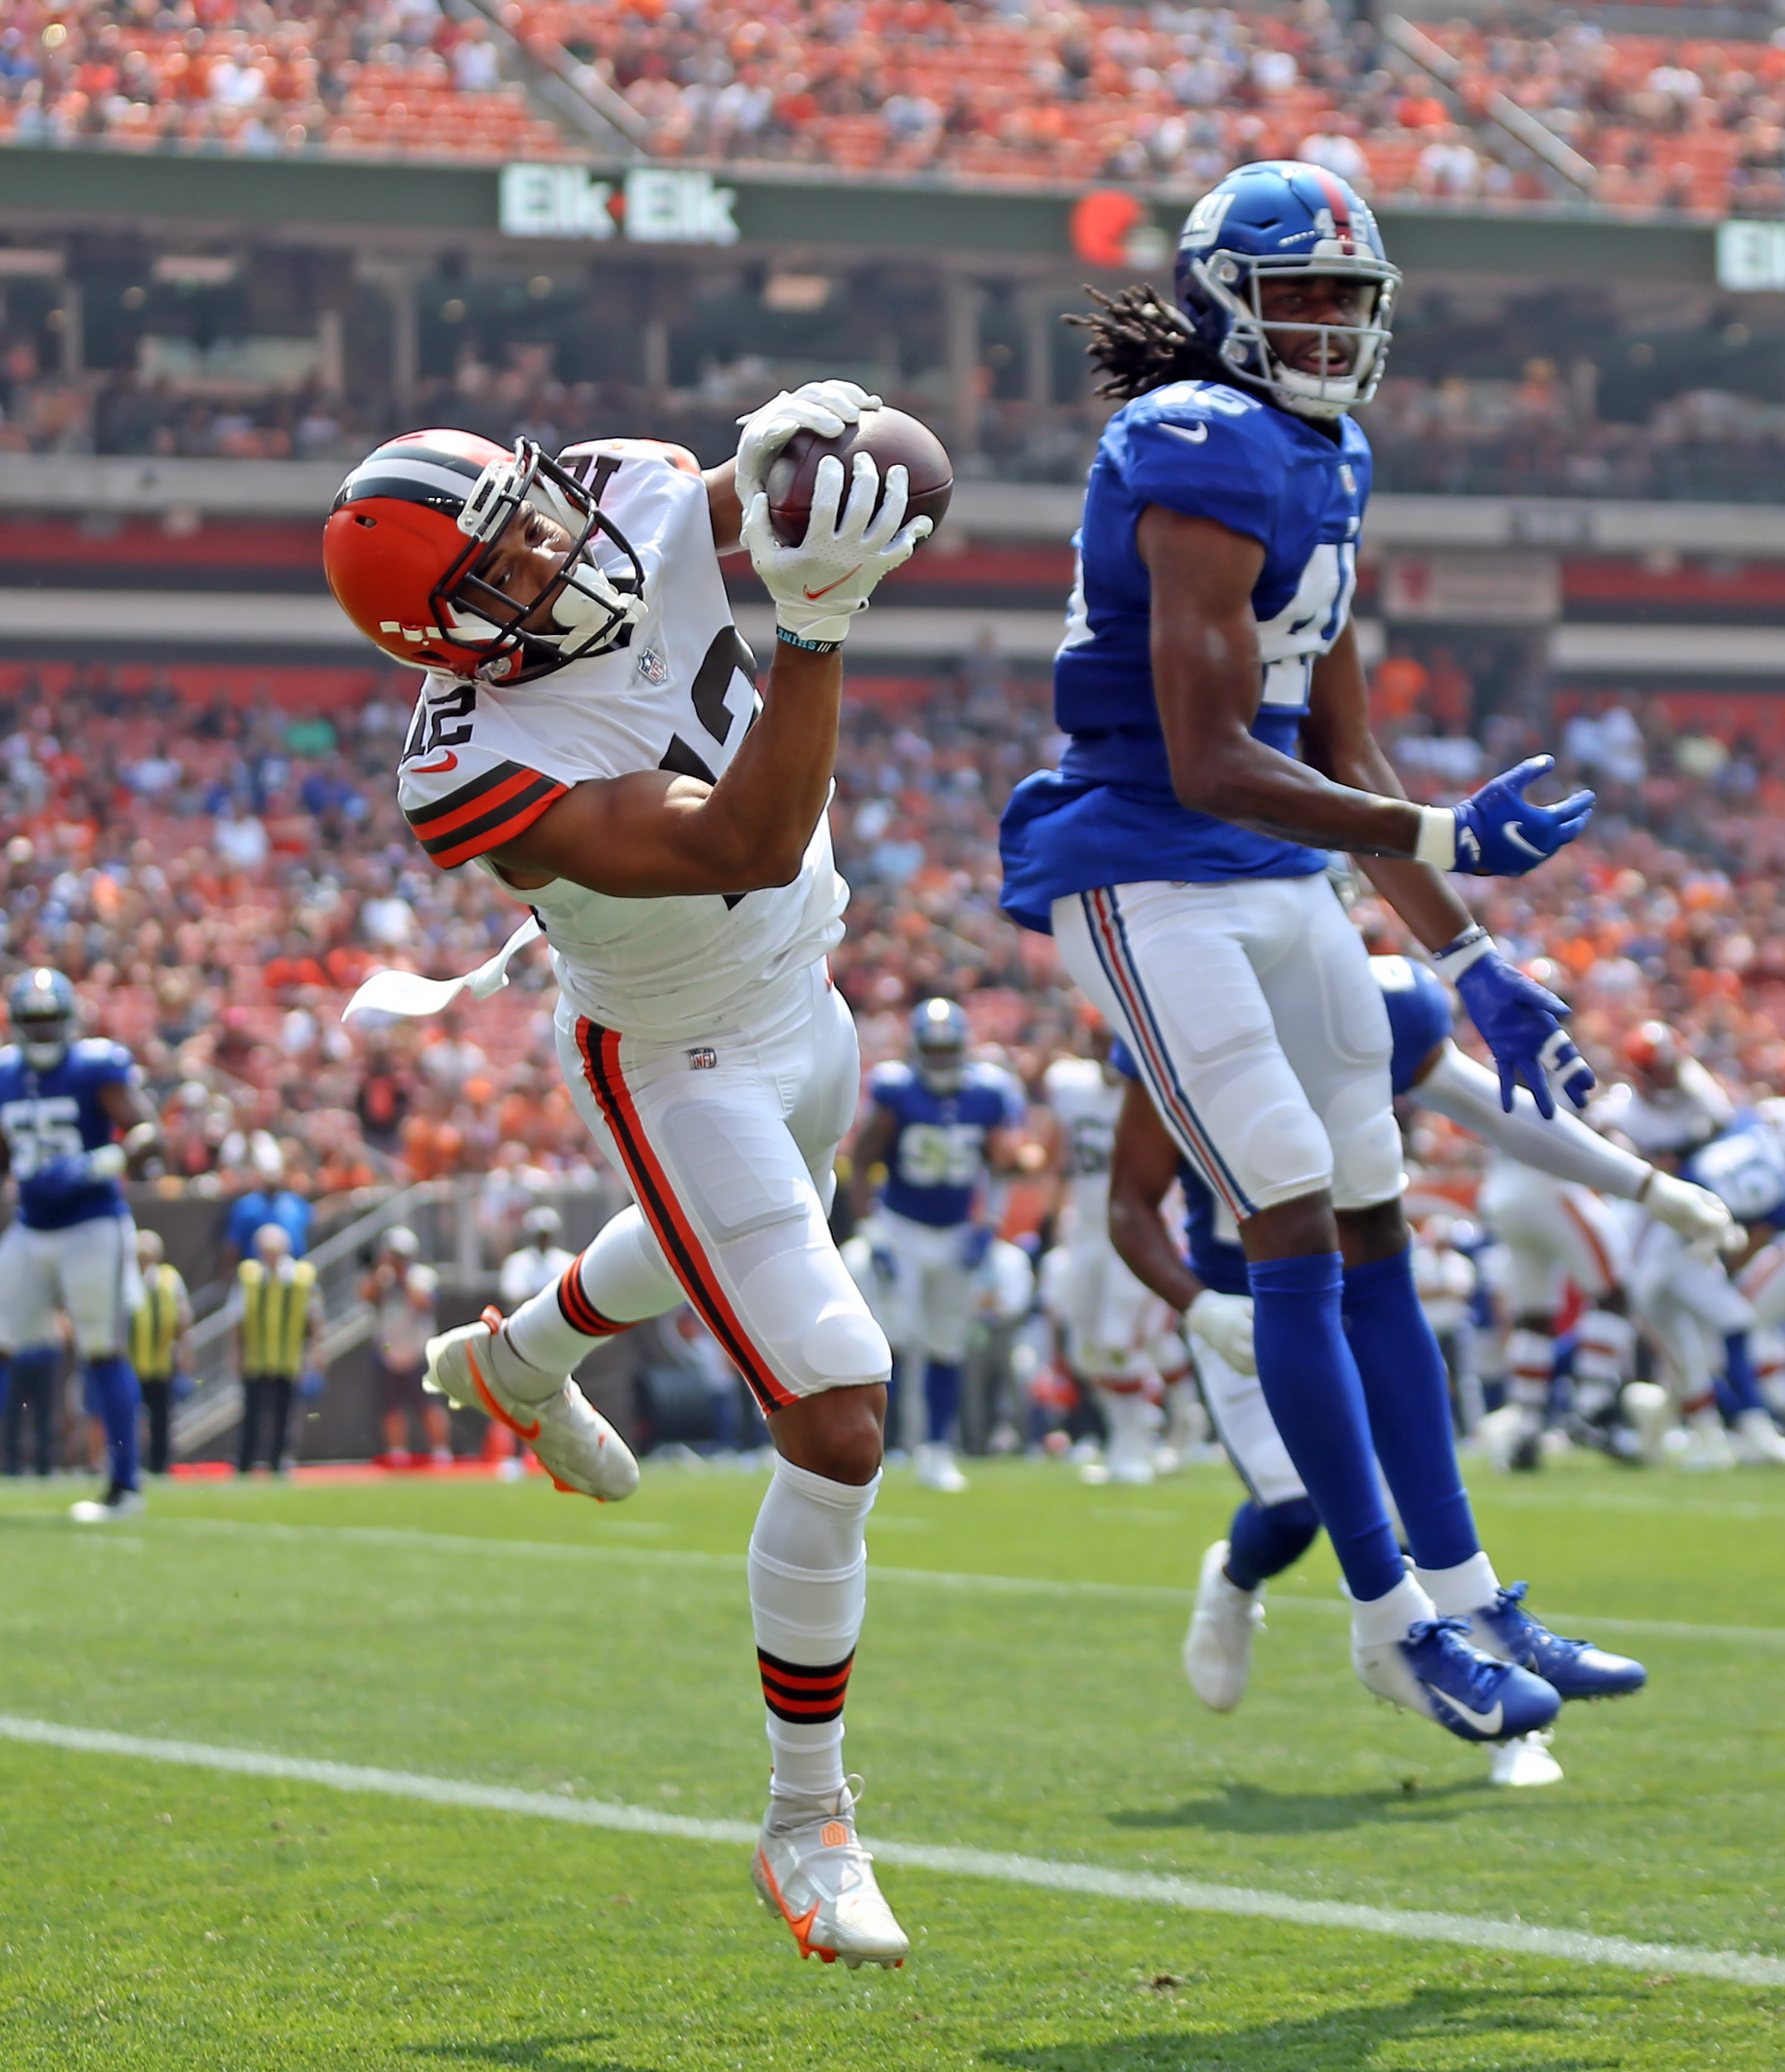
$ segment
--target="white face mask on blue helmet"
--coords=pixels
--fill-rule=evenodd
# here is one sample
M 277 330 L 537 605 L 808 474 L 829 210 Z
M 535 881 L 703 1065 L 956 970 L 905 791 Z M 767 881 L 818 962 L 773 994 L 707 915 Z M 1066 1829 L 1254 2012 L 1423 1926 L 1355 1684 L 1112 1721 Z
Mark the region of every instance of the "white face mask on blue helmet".
M 959 1091 L 965 1080 L 970 1028 L 965 1012 L 956 1003 L 938 997 L 922 1001 L 913 1014 L 912 1026 L 914 1060 L 920 1080 L 932 1093 L 950 1094 Z
M 47 967 L 37 967 L 21 974 L 8 992 L 8 1011 L 25 1062 L 31 1070 L 41 1072 L 54 1070 L 65 1058 L 72 1041 L 77 1019 L 77 1005 L 70 982 L 63 973 Z
M 1371 400 L 1386 366 L 1399 272 L 1387 259 L 1372 213 L 1353 188 L 1325 168 L 1302 162 L 1278 160 L 1241 167 L 1216 185 L 1192 207 L 1180 236 L 1175 278 L 1178 309 L 1188 331 L 1205 346 L 1234 383 L 1262 391 L 1283 409 L 1308 418 L 1331 420 Z M 1285 276 L 1357 281 L 1368 291 L 1362 321 L 1345 324 L 1265 322 L 1261 292 L 1265 282 Z M 1270 333 L 1278 329 L 1318 336 L 1329 370 L 1313 374 L 1288 365 L 1275 349 Z

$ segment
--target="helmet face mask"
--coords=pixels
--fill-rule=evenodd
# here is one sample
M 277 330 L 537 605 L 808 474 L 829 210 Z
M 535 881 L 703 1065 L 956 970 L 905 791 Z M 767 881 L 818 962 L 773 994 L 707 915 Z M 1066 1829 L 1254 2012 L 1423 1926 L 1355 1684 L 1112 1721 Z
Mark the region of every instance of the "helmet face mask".
M 958 1092 L 965 1082 L 969 1027 L 965 1014 L 956 1003 L 939 997 L 923 1001 L 912 1016 L 912 1043 L 916 1067 L 922 1083 L 932 1093 L 944 1096 Z
M 1342 182 L 1323 168 L 1296 162 L 1270 162 L 1239 168 L 1203 196 L 1188 217 L 1180 240 L 1176 276 L 1178 305 L 1188 328 L 1240 384 L 1260 390 L 1286 411 L 1316 419 L 1333 419 L 1372 399 L 1386 366 L 1400 272 L 1388 261 L 1368 206 Z M 1270 282 L 1291 278 L 1355 282 L 1364 290 L 1357 322 L 1335 323 L 1266 315 L 1264 290 Z M 1290 334 L 1316 341 L 1318 372 L 1293 366 L 1278 346 Z
M 494 681 L 520 681 L 624 648 L 645 609 L 643 565 L 623 531 L 601 511 L 592 490 L 525 438 L 510 451 L 471 434 L 438 431 L 407 435 L 374 450 L 341 487 L 325 531 L 324 565 L 338 603 L 370 640 L 399 661 Z M 556 572 L 535 595 L 516 598 L 489 578 L 511 527 L 535 516 L 564 534 L 564 550 Z
M 72 1043 L 78 1016 L 77 1004 L 69 980 L 60 972 L 45 966 L 22 972 L 12 985 L 8 995 L 8 1014 L 27 1067 L 40 1073 L 52 1071 L 63 1062 Z

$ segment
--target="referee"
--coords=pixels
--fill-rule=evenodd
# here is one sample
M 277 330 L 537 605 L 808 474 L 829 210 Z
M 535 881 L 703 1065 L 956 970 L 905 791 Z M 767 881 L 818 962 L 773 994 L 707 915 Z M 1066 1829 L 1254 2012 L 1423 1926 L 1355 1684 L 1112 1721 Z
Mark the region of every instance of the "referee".
M 171 1409 L 174 1377 L 190 1358 L 187 1335 L 193 1318 L 186 1285 L 178 1271 L 165 1261 L 163 1241 L 155 1230 L 138 1229 L 135 1239 L 143 1294 L 142 1303 L 129 1314 L 127 1352 L 138 1377 L 148 1423 L 148 1469 L 152 1474 L 165 1475 L 169 1466 Z
M 283 1460 L 292 1399 L 309 1348 L 320 1326 L 315 1270 L 307 1261 L 292 1259 L 290 1235 L 280 1224 L 264 1223 L 254 1236 L 254 1256 L 242 1261 L 237 1271 L 239 1301 L 239 1336 L 244 1402 L 238 1469 L 244 1475 L 252 1471 L 264 1421 L 267 1464 L 277 1472 Z

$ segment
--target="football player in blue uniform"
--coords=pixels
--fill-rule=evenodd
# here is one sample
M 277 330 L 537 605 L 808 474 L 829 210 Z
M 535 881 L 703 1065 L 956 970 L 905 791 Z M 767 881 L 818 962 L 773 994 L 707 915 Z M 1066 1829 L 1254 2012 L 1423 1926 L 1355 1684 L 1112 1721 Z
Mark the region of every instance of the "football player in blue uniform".
M 41 1389 L 54 1381 L 57 1310 L 67 1311 L 85 1368 L 88 1411 L 104 1421 L 109 1456 L 110 1483 L 103 1499 L 76 1503 L 72 1515 L 82 1523 L 104 1522 L 141 1510 L 138 1484 L 138 1383 L 124 1352 L 130 1309 L 141 1299 L 133 1224 L 118 1181 L 127 1169 L 148 1159 L 160 1142 L 160 1125 L 141 1090 L 141 1073 L 123 1047 L 104 1038 L 76 1039 L 78 1008 L 73 989 L 62 972 L 41 967 L 20 975 L 7 996 L 15 1042 L 0 1051 L 0 1177 L 9 1173 L 17 1183 L 16 1218 L 0 1239 L 0 1350 L 10 1355 L 11 1377 L 24 1388 Z
M 1499 1594 L 1454 1464 L 1446 1372 L 1420 1305 L 1400 1207 L 1400 1143 L 1390 1101 L 1387 1019 L 1362 944 L 1323 875 L 1328 850 L 1351 852 L 1458 990 L 1497 1062 L 1504 1101 L 1521 1078 L 1547 1116 L 1551 1076 L 1579 1103 L 1593 1077 L 1560 1024 L 1561 1005 L 1504 960 L 1444 874 L 1521 874 L 1582 830 L 1592 794 L 1541 807 L 1524 795 L 1551 762 L 1534 758 L 1453 808 L 1412 805 L 1368 729 L 1367 688 L 1350 608 L 1371 465 L 1367 443 L 1347 414 L 1377 385 L 1398 279 L 1366 204 L 1324 168 L 1287 161 L 1243 167 L 1213 187 L 1189 214 L 1179 246 L 1174 311 L 1139 287 L 1088 318 L 1106 393 L 1127 399 L 1105 430 L 1086 487 L 1076 588 L 1054 680 L 1063 761 L 1019 785 L 1003 816 L 1004 907 L 1020 924 L 1054 934 L 1069 974 L 1125 1041 L 1175 1141 L 1237 1220 L 1247 1258 L 1260 1379 L 1279 1431 L 1338 1551 L 1353 1600 L 1353 1662 L 1370 1689 L 1483 1739 L 1541 1723 L 1560 1701 L 1541 1679 L 1480 1652 L 1453 1622 Z M 1376 1476 L 1379 1456 L 1419 1565 L 1406 1571 Z
M 953 1001 L 935 997 L 921 1004 L 912 1017 L 911 1062 L 888 1061 L 869 1075 L 870 1109 L 857 1135 L 852 1154 L 853 1205 L 859 1220 L 868 1213 L 873 1169 L 884 1165 L 886 1178 L 877 1214 L 866 1232 L 878 1262 L 880 1320 L 895 1353 L 895 1385 L 924 1359 L 924 1438 L 915 1450 L 917 1479 L 927 1487 L 952 1493 L 967 1487 L 951 1448 L 974 1300 L 974 1281 L 994 1236 L 984 1198 L 987 1176 L 1009 1164 L 1006 1134 L 1021 1123 L 1026 1109 L 1022 1090 L 1008 1072 L 969 1060 L 967 1016 Z M 902 1407 L 894 1394 L 887 1413 L 889 1443 L 897 1445 Z
M 1137 1276 L 1187 1316 L 1212 1420 L 1250 1494 L 1236 1513 L 1227 1537 L 1206 1551 L 1185 1654 L 1186 1670 L 1197 1694 L 1216 1711 L 1231 1710 L 1244 1694 L 1265 1581 L 1301 1557 L 1321 1523 L 1270 1412 L 1255 1369 L 1250 1279 L 1235 1220 L 1177 1148 L 1149 1098 L 1132 1058 L 1120 1049 L 1116 1062 L 1132 1080 L 1119 1122 L 1111 1178 L 1110 1233 Z M 1701 1238 L 1728 1226 L 1715 1199 L 1604 1140 L 1573 1117 L 1542 1118 L 1529 1093 L 1521 1090 L 1510 1112 L 1502 1107 L 1496 1077 L 1451 1041 L 1451 1007 L 1444 987 L 1429 969 L 1401 956 L 1373 956 L 1368 965 L 1387 1012 L 1393 1094 L 1430 1108 L 1502 1150 L 1558 1176 L 1646 1203 L 1653 1213 Z M 1470 1642 L 1490 1656 L 1524 1664 L 1565 1699 L 1622 1695 L 1645 1681 L 1641 1665 L 1550 1634 L 1523 1609 L 1524 1585 L 1517 1584 L 1464 1612 Z M 1159 1211 L 1174 1178 L 1182 1183 L 1187 1208 L 1188 1264 L 1161 1222 Z M 1506 1781 L 1546 1782 L 1560 1772 L 1527 1749 Z M 1375 1358 L 1421 1357 L 1423 1347 L 1374 1348 Z

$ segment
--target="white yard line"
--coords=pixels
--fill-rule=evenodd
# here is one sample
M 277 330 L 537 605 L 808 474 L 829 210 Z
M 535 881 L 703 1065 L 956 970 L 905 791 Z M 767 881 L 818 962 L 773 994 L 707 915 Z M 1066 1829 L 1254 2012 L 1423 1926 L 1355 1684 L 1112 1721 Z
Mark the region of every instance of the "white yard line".
M 331 1538 L 351 1543 L 583 1562 L 602 1561 L 744 1573 L 743 1555 L 451 1535 L 397 1527 L 307 1526 L 244 1520 L 157 1519 L 152 1521 L 155 1532 L 232 1534 L 302 1539 Z M 1168 1586 L 1118 1584 L 1079 1579 L 1049 1579 L 926 1570 L 870 1564 L 870 1578 L 884 1584 L 936 1587 L 965 1592 L 1052 1597 L 1090 1597 L 1187 1607 L 1195 1593 Z M 1579 1612 L 1555 1612 L 1539 1607 L 1560 1628 L 1579 1625 L 1632 1636 L 1785 1647 L 1785 1629 L 1625 1619 Z M 1266 1594 L 1267 1610 L 1310 1610 L 1342 1617 L 1348 1609 L 1341 1599 Z M 41 1513 L 46 1519 L 59 1521 L 60 1514 Z
M 1439 1912 L 1304 1900 L 1287 1894 L 1005 1852 L 877 1841 L 873 1847 L 881 1862 L 913 1871 L 1207 1913 L 1279 1920 L 1305 1927 L 1457 1945 L 1653 1974 L 1688 1975 L 1754 1986 L 1785 1987 L 1785 1959 L 1750 1953 L 1657 1943 Z M 690 1818 L 640 1808 L 386 1769 L 294 1758 L 268 1751 L 137 1736 L 0 1715 L 0 1738 L 83 1754 L 152 1762 L 688 1842 L 744 1847 L 756 1837 L 752 1823 Z

